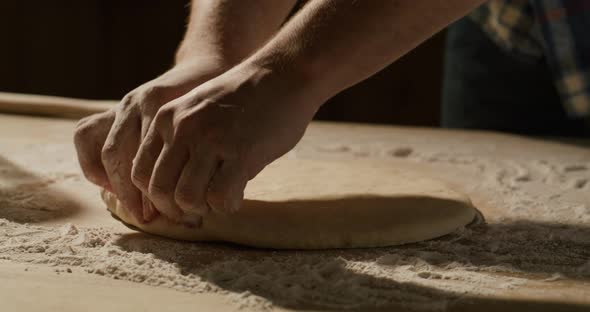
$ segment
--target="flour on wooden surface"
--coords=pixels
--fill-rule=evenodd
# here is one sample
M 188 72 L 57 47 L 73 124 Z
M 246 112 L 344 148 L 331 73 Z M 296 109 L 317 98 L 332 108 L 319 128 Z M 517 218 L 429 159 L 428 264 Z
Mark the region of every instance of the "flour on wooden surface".
M 238 307 L 263 310 L 276 306 L 297 308 L 362 309 L 396 306 L 425 311 L 441 311 L 466 294 L 490 294 L 515 288 L 529 282 L 549 283 L 566 279 L 590 279 L 590 199 L 590 161 L 566 163 L 550 160 L 502 160 L 443 152 L 429 153 L 405 146 L 383 153 L 383 157 L 402 157 L 417 163 L 434 163 L 459 169 L 475 177 L 466 190 L 488 194 L 494 206 L 506 211 L 501 216 L 477 223 L 440 239 L 409 245 L 377 249 L 310 251 L 266 251 L 223 245 L 179 242 L 141 234 L 118 233 L 109 228 L 85 227 L 67 224 L 56 227 L 29 225 L 58 210 L 54 207 L 61 205 L 59 198 L 45 196 L 44 190 L 55 180 L 65 179 L 69 176 L 47 176 L 36 184 L 12 182 L 0 186 L 0 259 L 17 262 L 53 266 L 62 274 L 93 274 L 188 292 L 225 294 Z M 325 149 L 327 153 L 348 153 L 363 157 L 355 147 L 336 146 Z

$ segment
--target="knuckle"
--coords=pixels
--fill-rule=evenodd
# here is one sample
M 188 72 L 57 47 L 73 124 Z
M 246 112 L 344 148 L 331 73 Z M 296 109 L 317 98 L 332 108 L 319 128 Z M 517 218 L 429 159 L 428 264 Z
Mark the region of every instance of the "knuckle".
M 150 101 L 145 100 L 147 101 L 141 101 L 141 102 L 137 104 L 140 111 L 142 115 L 151 117 L 153 116 L 157 113 L 158 105 Z
M 175 124 L 179 125 L 180 126 L 187 126 L 192 124 L 193 122 L 193 118 L 192 114 L 185 112 L 179 114 L 175 118 Z
M 175 201 L 183 208 L 192 208 L 196 207 L 196 196 L 194 196 L 193 192 L 190 191 L 185 189 L 180 189 L 175 192 Z
M 93 167 L 91 168 L 87 168 L 82 170 L 83 173 L 85 178 L 89 181 L 97 185 L 101 185 L 103 181 L 102 180 L 100 177 L 100 174 L 97 173 L 97 169 Z
M 98 166 L 97 165 L 92 163 L 93 162 L 89 162 L 82 160 L 80 160 L 80 165 L 83 175 L 89 180 L 94 182 L 95 178 L 96 180 L 98 170 Z
M 136 186 L 141 189 L 146 189 L 149 183 L 150 176 L 148 175 L 146 171 L 141 168 L 134 166 L 132 169 L 131 175 L 131 179 L 135 186 Z
M 146 166 L 148 166 L 145 160 L 154 160 L 158 158 L 162 149 L 157 149 L 157 136 L 153 135 L 149 135 L 144 138 L 139 149 L 136 153 L 136 155 L 133 161 L 134 164 L 137 164 L 139 170 L 140 169 L 147 170 Z
M 165 88 L 161 86 L 151 84 L 153 85 L 146 86 L 142 88 L 139 97 L 138 95 L 139 101 L 138 99 L 137 104 L 142 113 L 152 116 L 156 113 L 159 107 L 166 102 L 164 96 L 165 92 Z
M 172 192 L 168 187 L 161 185 L 157 183 L 150 183 L 149 187 L 148 188 L 148 193 L 152 199 L 160 200 L 164 200 L 169 198 Z
M 175 134 L 176 132 L 176 136 L 191 135 L 195 132 L 194 129 L 195 124 L 193 116 L 191 114 L 183 113 L 176 117 L 175 116 L 174 124 L 176 129 Z
M 92 136 L 94 125 L 88 121 L 87 120 L 83 121 L 81 120 L 76 127 L 74 134 L 74 140 L 76 144 L 79 144 L 87 142 Z
M 168 124 L 172 121 L 174 114 L 174 110 L 172 106 L 169 106 L 165 105 L 160 108 L 156 114 L 154 120 L 155 125 L 158 126 L 162 126 Z
M 126 95 L 114 109 L 116 114 L 119 115 L 124 122 L 128 122 L 131 118 L 130 117 L 136 116 L 140 109 L 140 97 L 133 92 Z
M 143 99 L 158 100 L 159 100 L 163 93 L 165 88 L 159 85 L 153 83 L 144 87 L 142 91 L 142 95 Z
M 104 163 L 108 163 L 112 162 L 115 158 L 117 154 L 118 150 L 118 148 L 117 144 L 115 144 L 108 142 L 103 147 L 101 151 L 101 158 Z
M 73 137 L 74 144 L 78 152 L 79 153 L 83 152 L 82 153 L 86 152 L 86 151 L 85 147 L 88 146 L 92 137 L 90 134 L 90 129 L 77 129 L 74 134 L 74 139 Z
M 84 159 L 79 159 L 80 166 L 82 173 L 86 179 L 93 183 L 97 185 L 102 186 L 107 182 L 106 174 L 102 165 L 98 163 Z
M 93 146 L 93 149 L 96 149 L 96 146 L 101 137 L 105 137 L 111 127 L 111 125 L 114 120 L 114 115 L 112 111 L 106 111 L 106 112 L 93 115 L 81 119 L 76 125 L 74 133 L 74 144 L 82 146 Z
M 134 93 L 134 91 L 132 91 L 124 96 L 122 100 L 119 103 L 117 107 L 119 111 L 126 111 L 133 107 L 135 103 L 135 99 L 136 97 Z
M 91 170 L 96 167 L 100 167 L 99 161 L 101 160 L 100 156 L 100 152 L 92 147 L 92 146 L 87 144 L 87 142 L 81 141 L 84 143 L 76 144 L 76 152 L 78 160 L 80 166 L 84 171 Z
M 92 119 L 94 115 L 90 115 L 82 118 L 76 123 L 76 129 L 83 127 L 88 121 Z

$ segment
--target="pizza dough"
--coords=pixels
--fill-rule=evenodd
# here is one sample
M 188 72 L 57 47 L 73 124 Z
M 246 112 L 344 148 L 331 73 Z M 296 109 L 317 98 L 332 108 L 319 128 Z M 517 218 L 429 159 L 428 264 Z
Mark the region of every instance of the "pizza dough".
M 257 247 L 281 249 L 309 249 L 375 247 L 395 245 L 431 239 L 447 234 L 471 222 L 475 215 L 475 210 L 468 197 L 450 189 L 442 183 L 395 167 L 390 162 L 346 161 L 323 162 L 308 160 L 280 159 L 269 166 L 247 185 L 242 209 L 232 214 L 213 211 L 204 218 L 203 227 L 196 229 L 173 223 L 163 216 L 147 224 L 140 224 L 124 209 L 113 195 L 106 191 L 101 192 L 109 210 L 123 222 L 145 232 L 176 239 L 195 241 L 222 241 Z

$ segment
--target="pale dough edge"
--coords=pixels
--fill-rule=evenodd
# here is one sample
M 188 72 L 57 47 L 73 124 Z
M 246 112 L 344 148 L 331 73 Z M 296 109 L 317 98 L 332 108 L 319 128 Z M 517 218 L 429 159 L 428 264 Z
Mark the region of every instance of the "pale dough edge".
M 438 224 L 427 227 L 406 227 L 405 232 L 395 228 L 381 232 L 376 232 L 367 225 L 364 231 L 341 236 L 328 234 L 328 237 L 304 237 L 306 232 L 303 228 L 299 231 L 300 236 L 284 235 L 264 235 L 264 230 L 260 231 L 259 226 L 255 224 L 248 226 L 233 226 L 231 216 L 218 214 L 210 214 L 207 218 L 207 223 L 200 229 L 193 229 L 177 224 L 172 223 L 168 219 L 161 217 L 147 224 L 140 223 L 124 209 L 114 195 L 102 189 L 101 194 L 106 204 L 108 209 L 125 223 L 133 226 L 144 232 L 170 238 L 189 241 L 216 242 L 227 242 L 259 248 L 284 249 L 317 249 L 381 247 L 405 244 L 432 239 L 446 235 L 472 222 L 476 215 L 476 211 L 468 197 L 455 193 L 456 197 L 444 202 L 439 198 L 435 199 L 439 207 L 443 202 L 445 218 L 437 220 Z M 383 214 L 387 217 L 387 211 Z

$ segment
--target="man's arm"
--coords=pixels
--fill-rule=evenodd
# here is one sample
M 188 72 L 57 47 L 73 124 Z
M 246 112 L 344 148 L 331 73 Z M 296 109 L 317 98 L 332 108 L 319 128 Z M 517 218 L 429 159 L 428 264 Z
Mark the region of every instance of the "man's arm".
M 366 1 L 344 0 L 312 0 L 294 17 L 281 30 L 268 44 L 249 60 L 258 65 L 272 70 L 291 71 L 303 75 L 310 80 L 310 87 L 325 97 L 329 97 L 346 88 L 365 79 L 396 60 L 434 34 L 483 3 L 485 0 L 376 0 Z
M 252 0 L 246 1 L 224 0 L 192 0 L 191 11 L 188 26 L 183 40 L 179 47 L 176 57 L 176 63 L 182 62 L 195 56 L 210 55 L 232 65 L 241 61 L 262 46 L 280 28 L 298 0 Z
M 140 146 L 133 168 L 134 183 L 153 201 L 162 213 L 175 220 L 194 214 L 205 214 L 209 207 L 222 211 L 234 211 L 239 208 L 247 182 L 256 175 L 267 165 L 291 149 L 299 141 L 312 117 L 323 102 L 341 90 L 364 79 L 395 60 L 444 27 L 485 1 L 479 0 L 311 0 L 262 48 L 237 66 L 160 108 Z

